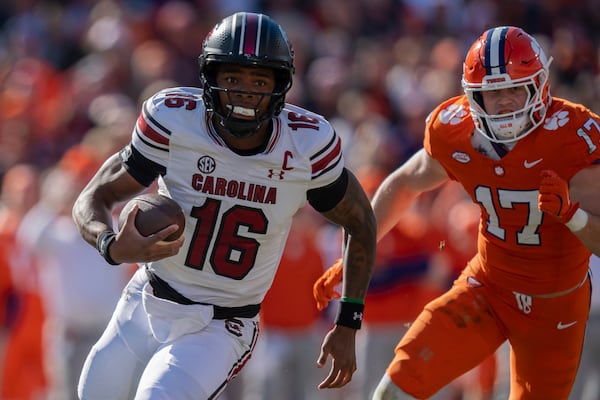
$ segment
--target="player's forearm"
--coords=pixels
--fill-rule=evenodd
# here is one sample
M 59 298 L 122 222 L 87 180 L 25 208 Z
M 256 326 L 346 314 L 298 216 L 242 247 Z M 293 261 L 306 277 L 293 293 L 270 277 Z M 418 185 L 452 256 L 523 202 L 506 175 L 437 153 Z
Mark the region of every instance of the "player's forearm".
M 394 175 L 390 175 L 381 185 L 378 189 L 372 201 L 372 205 L 377 223 L 377 242 L 386 235 L 399 221 L 403 212 L 407 210 L 418 196 L 420 192 L 409 190 L 405 185 L 404 187 L 400 178 Z
M 83 192 L 78 198 L 74 205 L 72 214 L 73 219 L 81 234 L 81 235 L 86 242 L 95 247 L 97 239 L 100 233 L 108 229 L 113 229 L 111 212 L 106 206 L 95 206 L 92 196 L 88 193 Z
M 361 299 L 365 298 L 370 280 L 372 275 L 375 258 L 375 240 L 370 240 L 367 238 L 360 238 L 360 236 L 349 235 L 347 244 L 346 245 L 347 249 L 344 255 L 343 265 L 344 265 L 342 296 L 347 297 Z
M 364 207 L 365 211 L 365 217 L 358 222 L 356 226 L 345 228 L 345 245 L 343 257 L 344 273 L 342 296 L 360 299 L 364 299 L 366 295 L 374 266 L 376 254 L 376 220 L 367 201 Z
M 129 198 L 145 188 L 135 181 L 122 167 L 118 154 L 114 154 L 104 164 L 80 194 L 74 204 L 72 213 L 73 219 L 81 233 L 84 240 L 94 246 L 100 233 L 108 229 L 113 229 L 112 210 L 115 204 Z
M 377 190 L 371 202 L 377 222 L 377 239 L 379 240 L 396 225 L 402 216 L 403 212 L 407 210 L 421 193 L 435 189 L 447 181 L 448 177 L 444 168 L 422 148 L 401 166 L 386 177 Z

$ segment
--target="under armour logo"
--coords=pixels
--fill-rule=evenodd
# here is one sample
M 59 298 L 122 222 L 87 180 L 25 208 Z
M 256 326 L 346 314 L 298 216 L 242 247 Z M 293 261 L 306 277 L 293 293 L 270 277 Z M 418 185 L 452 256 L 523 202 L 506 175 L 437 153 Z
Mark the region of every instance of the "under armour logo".
M 363 314 L 360 312 L 354 312 L 353 316 L 353 320 L 357 320 L 362 321 L 363 317 Z
M 272 179 L 276 176 L 280 179 L 278 180 L 283 180 L 285 171 L 280 170 L 277 172 L 272 169 L 269 169 L 268 179 Z

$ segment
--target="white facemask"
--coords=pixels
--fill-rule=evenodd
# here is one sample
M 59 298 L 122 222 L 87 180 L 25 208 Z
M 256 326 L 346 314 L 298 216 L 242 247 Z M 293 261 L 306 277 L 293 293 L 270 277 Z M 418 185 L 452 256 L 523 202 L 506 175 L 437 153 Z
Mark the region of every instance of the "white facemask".
M 516 139 L 524 132 L 526 132 L 527 128 L 532 125 L 530 118 L 527 117 L 528 114 L 522 110 L 508 114 L 496 115 L 490 115 L 485 119 L 491 132 L 497 139 L 504 140 L 509 140 Z

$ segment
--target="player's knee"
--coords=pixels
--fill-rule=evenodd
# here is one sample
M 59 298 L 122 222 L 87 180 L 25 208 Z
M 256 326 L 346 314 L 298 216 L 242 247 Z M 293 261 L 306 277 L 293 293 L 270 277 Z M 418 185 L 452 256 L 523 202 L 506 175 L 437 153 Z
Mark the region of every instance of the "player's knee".
M 198 375 L 189 373 L 178 366 L 174 365 L 161 369 L 158 364 L 153 365 L 149 363 L 139 381 L 134 400 L 198 400 L 203 399 L 216 398 L 216 393 L 210 393 L 198 380 Z
M 382 378 L 375 390 L 373 395 L 372 400 L 410 400 L 414 398 L 410 396 L 403 391 L 391 380 L 389 376 L 385 373 Z
M 86 360 L 82 369 L 81 374 L 79 378 L 77 389 L 78 397 L 81 400 L 89 400 L 100 399 L 107 394 L 101 392 L 103 391 L 97 389 L 103 385 L 95 385 L 96 380 L 92 379 L 93 373 L 90 377 L 90 370 L 92 367 L 92 358 L 90 354 Z M 94 349 L 92 349 L 92 353 L 94 353 Z
M 374 397 L 374 400 L 394 400 L 417 399 L 427 399 L 434 395 L 442 387 L 438 387 L 436 379 L 428 373 L 431 371 L 423 364 L 415 361 L 414 359 L 409 358 L 402 360 L 394 360 L 379 384 L 377 390 L 381 397 Z

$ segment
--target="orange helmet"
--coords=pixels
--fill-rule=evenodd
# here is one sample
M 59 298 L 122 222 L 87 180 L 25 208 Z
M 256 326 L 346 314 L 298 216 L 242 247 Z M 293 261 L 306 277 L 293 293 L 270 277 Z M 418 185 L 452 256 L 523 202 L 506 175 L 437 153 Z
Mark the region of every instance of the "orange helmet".
M 471 113 L 477 130 L 493 142 L 506 143 L 517 141 L 530 133 L 543 122 L 551 99 L 549 91 L 549 66 L 551 62 L 535 39 L 520 28 L 509 26 L 503 26 L 486 30 L 473 44 L 468 52 L 463 67 L 462 85 L 469 102 Z M 483 91 L 520 87 L 527 87 L 528 97 L 523 108 L 507 114 L 488 114 L 484 108 L 481 93 Z

